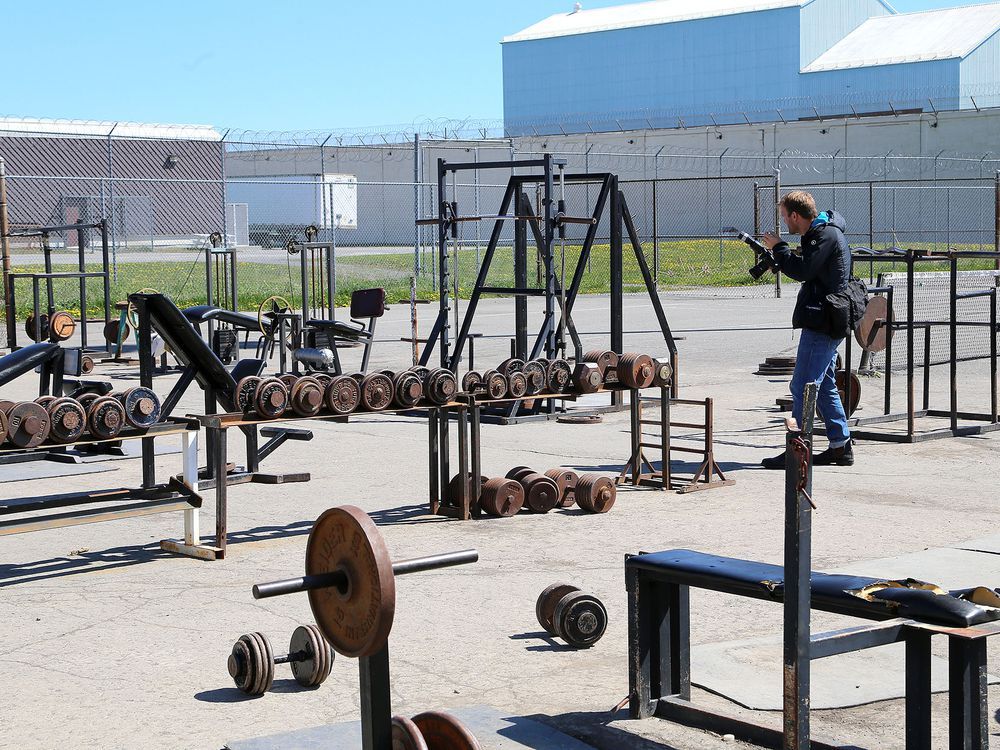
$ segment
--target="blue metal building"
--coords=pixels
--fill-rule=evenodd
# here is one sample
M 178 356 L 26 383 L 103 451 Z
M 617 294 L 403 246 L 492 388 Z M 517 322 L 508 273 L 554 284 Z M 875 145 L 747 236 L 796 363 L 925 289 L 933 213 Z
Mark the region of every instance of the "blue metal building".
M 898 15 L 885 0 L 655 0 L 647 2 L 554 15 L 503 40 L 504 115 L 507 131 L 513 135 L 669 128 L 883 113 L 997 106 L 1000 100 L 1000 3 Z

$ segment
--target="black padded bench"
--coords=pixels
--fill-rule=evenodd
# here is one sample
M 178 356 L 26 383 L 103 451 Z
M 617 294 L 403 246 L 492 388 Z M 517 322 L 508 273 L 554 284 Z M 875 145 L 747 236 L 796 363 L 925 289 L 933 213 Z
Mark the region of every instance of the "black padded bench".
M 984 750 L 988 747 L 989 715 L 987 708 L 986 638 L 1000 633 L 1000 597 L 995 590 L 981 588 L 940 593 L 913 587 L 916 582 L 895 582 L 867 577 L 811 572 L 811 609 L 878 621 L 866 626 L 812 636 L 809 658 L 816 659 L 902 641 L 906 643 L 906 750 L 931 750 L 931 637 L 939 633 L 949 638 L 949 748 Z M 784 567 L 680 549 L 626 556 L 625 566 L 629 629 L 630 715 L 634 718 L 657 716 L 711 729 L 721 726 L 718 714 L 696 707 L 691 701 L 689 590 L 697 588 L 776 602 L 784 600 Z M 774 741 L 773 733 L 759 736 L 765 743 Z M 813 748 L 837 747 L 813 741 Z

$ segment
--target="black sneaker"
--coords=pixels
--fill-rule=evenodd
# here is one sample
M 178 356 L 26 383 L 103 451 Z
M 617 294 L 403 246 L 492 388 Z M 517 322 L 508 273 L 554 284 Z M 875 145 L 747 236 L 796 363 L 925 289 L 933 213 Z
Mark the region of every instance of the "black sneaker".
M 813 457 L 813 466 L 851 466 L 855 463 L 851 441 L 839 448 L 829 448 Z
M 785 460 L 787 455 L 784 452 L 780 455 L 762 460 L 761 464 L 765 469 L 778 470 L 784 470 L 786 466 Z

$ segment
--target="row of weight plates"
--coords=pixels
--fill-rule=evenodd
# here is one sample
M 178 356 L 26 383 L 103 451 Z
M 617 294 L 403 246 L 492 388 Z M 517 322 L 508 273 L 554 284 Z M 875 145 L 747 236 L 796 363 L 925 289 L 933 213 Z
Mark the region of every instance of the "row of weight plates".
M 457 392 L 457 382 L 450 370 L 415 367 L 398 373 L 386 370 L 372 373 L 336 376 L 320 373 L 301 376 L 285 375 L 278 377 L 263 377 L 251 376 L 241 379 L 237 385 L 235 403 L 236 409 L 243 413 L 255 413 L 262 418 L 279 418 L 289 411 L 297 416 L 308 417 L 323 413 L 343 415 L 359 410 L 380 411 L 391 407 L 410 408 L 425 402 L 438 405 L 449 403 Z
M 554 394 L 566 392 L 572 388 L 572 368 L 569 362 L 563 359 L 546 360 L 542 359 L 528 361 L 512 358 L 501 363 L 495 368 L 482 372 L 470 371 L 462 378 L 462 392 L 473 394 L 485 399 L 517 398 L 539 394 Z
M 78 398 L 43 396 L 31 402 L 0 401 L 0 445 L 6 440 L 16 448 L 35 448 L 45 442 L 62 445 L 73 443 L 86 436 L 99 440 L 114 439 L 127 426 L 139 429 L 147 429 L 159 421 L 161 413 L 160 400 L 151 389 L 139 386 L 106 396 L 86 394 Z
M 481 493 L 478 499 L 479 506 L 487 514 L 498 517 L 511 517 L 524 508 L 536 513 L 545 513 L 557 507 L 569 508 L 575 504 L 589 513 L 607 513 L 616 500 L 616 488 L 612 479 L 598 474 L 578 474 L 570 469 L 556 468 L 540 473 L 529 467 L 517 466 L 507 472 L 506 476 L 494 478 L 481 477 Z M 459 474 L 454 476 L 448 484 L 446 498 L 450 505 L 460 506 L 471 483 L 472 475 L 468 474 L 466 483 Z

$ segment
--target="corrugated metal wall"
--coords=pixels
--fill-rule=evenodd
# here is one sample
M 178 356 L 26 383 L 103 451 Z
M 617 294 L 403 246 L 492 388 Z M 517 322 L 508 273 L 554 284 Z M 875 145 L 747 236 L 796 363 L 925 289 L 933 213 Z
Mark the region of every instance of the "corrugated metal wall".
M 890 14 L 889 9 L 879 0 L 812 0 L 801 9 L 800 67 L 805 67 L 863 23 L 868 18 Z
M 818 100 L 824 102 L 819 114 L 834 115 L 850 114 L 852 105 L 859 113 L 888 111 L 890 105 L 895 109 L 927 109 L 929 98 L 933 97 L 935 106 L 940 109 L 958 109 L 960 60 L 953 59 L 815 72 L 801 75 L 803 93 L 816 92 Z
M 1000 93 L 996 88 L 997 75 L 1000 70 L 1000 32 L 997 32 L 961 62 L 961 85 L 963 101 L 963 107 L 1000 107 Z M 971 101 L 975 98 L 975 104 Z

